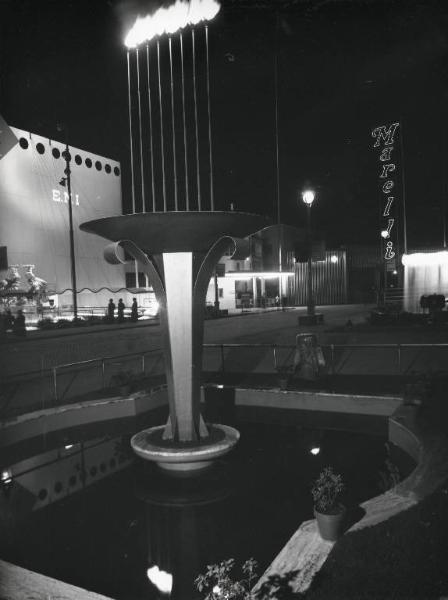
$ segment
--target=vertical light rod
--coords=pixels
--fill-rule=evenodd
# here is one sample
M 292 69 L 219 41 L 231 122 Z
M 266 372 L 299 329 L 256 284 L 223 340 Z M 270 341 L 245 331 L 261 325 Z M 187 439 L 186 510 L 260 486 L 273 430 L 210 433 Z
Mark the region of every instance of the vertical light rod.
M 152 100 L 151 96 L 150 73 L 150 64 L 149 49 L 149 45 L 146 46 L 147 64 L 147 76 L 148 98 L 148 111 L 149 115 L 150 135 L 150 153 L 151 175 L 152 208 L 153 212 L 157 211 L 156 210 L 155 189 L 154 165 L 153 132 Z
M 181 32 L 180 35 L 181 64 L 182 95 L 183 126 L 184 155 L 185 181 L 185 194 L 186 210 L 189 211 L 189 187 L 188 168 L 187 145 L 187 132 L 186 123 L 185 100 L 185 87 L 184 64 L 183 37 Z
M 157 52 L 158 74 L 159 101 L 160 121 L 161 148 L 162 179 L 163 201 L 164 212 L 167 212 L 166 189 L 165 164 L 164 155 L 164 145 L 163 122 L 163 114 L 162 97 L 161 80 L 160 57 L 160 44 L 158 39 L 157 42 Z
M 209 58 L 209 48 L 208 31 L 208 27 L 206 24 L 205 29 L 206 51 L 206 73 L 207 95 L 208 119 L 209 154 L 210 182 L 210 195 L 211 211 L 214 211 L 213 167 L 212 139 L 211 124 L 210 90 Z
M 173 70 L 172 47 L 172 39 L 173 38 L 169 37 L 169 48 L 170 70 L 171 103 L 172 136 L 173 164 L 174 186 L 174 201 L 175 211 L 178 211 L 178 194 L 177 175 L 176 152 L 175 124 L 174 103 L 174 93 Z
M 136 52 L 137 81 L 138 106 L 139 128 L 140 154 L 141 181 L 142 205 L 142 212 L 145 213 L 146 211 L 145 184 L 144 186 L 144 171 L 143 148 L 142 121 L 141 101 L 140 80 L 139 52 L 137 47 Z
M 132 212 L 135 213 L 136 211 L 135 198 L 135 188 L 134 167 L 133 146 L 132 123 L 132 117 L 131 94 L 131 84 L 130 61 L 130 53 L 128 49 L 127 54 L 127 64 L 128 86 L 128 96 L 129 118 L 130 149 L 131 171 L 131 183 L 132 205 Z
M 197 103 L 196 74 L 195 44 L 195 32 L 192 28 L 192 51 L 193 81 L 194 108 L 195 122 L 195 130 L 196 152 L 196 164 L 197 186 L 198 209 L 200 212 L 202 208 L 201 205 L 200 180 L 199 150 L 198 118 Z
M 277 219 L 277 223 L 279 226 L 281 221 L 280 202 L 280 184 L 279 161 L 279 112 L 278 108 L 279 103 L 278 94 L 278 60 L 277 47 L 275 48 L 274 69 L 274 83 L 275 91 L 274 89 L 275 101 L 275 140 L 276 162 L 276 183 Z M 277 28 L 278 26 L 278 14 L 277 16 Z

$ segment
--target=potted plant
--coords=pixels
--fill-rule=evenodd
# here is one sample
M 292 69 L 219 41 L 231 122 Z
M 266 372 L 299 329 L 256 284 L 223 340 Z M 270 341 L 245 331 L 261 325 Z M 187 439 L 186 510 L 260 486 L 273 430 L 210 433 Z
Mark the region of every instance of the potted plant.
M 113 387 L 118 387 L 121 394 L 126 395 L 130 394 L 132 389 L 132 385 L 135 380 L 135 374 L 131 369 L 126 371 L 121 371 L 117 373 L 112 376 L 111 381 Z
M 314 514 L 316 518 L 319 533 L 323 540 L 335 541 L 340 535 L 345 514 L 345 508 L 340 501 L 342 493 L 345 487 L 341 475 L 334 472 L 331 466 L 324 468 L 315 481 L 312 487 L 311 491 L 314 503 Z
M 279 385 L 281 390 L 286 390 L 288 386 L 291 377 L 294 371 L 293 367 L 290 365 L 283 365 L 275 367 L 279 375 Z

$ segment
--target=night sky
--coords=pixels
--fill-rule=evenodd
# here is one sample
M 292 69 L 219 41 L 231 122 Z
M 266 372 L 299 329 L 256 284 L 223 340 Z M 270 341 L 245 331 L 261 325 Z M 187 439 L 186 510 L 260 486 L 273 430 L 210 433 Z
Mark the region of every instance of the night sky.
M 448 183 L 445 172 L 448 161 L 448 2 L 366 1 L 221 0 L 222 10 L 209 26 L 215 205 L 218 210 L 228 210 L 232 201 L 237 210 L 276 215 L 275 61 L 278 65 L 279 155 L 281 221 L 291 225 L 304 225 L 305 209 L 297 200 L 299 190 L 309 183 L 318 191 L 312 215 L 315 227 L 326 232 L 329 245 L 378 241 L 379 222 L 378 159 L 370 132 L 375 126 L 400 121 L 402 125 L 409 246 L 442 245 Z M 130 208 L 129 148 L 125 35 L 138 13 L 145 14 L 160 5 L 154 2 L 120 2 L 113 0 L 0 0 L 0 112 L 9 124 L 64 142 L 58 123 L 66 125 L 69 144 L 122 161 L 124 208 Z M 204 198 L 208 199 L 204 81 L 200 81 L 200 105 L 202 183 Z M 205 57 L 203 43 L 198 43 L 198 70 L 203 73 Z M 169 195 L 172 191 L 171 166 L 167 169 Z M 163 75 L 167 83 L 169 75 L 166 63 Z M 175 67 L 175 86 L 180 74 Z M 202 40 L 202 28 L 196 34 Z

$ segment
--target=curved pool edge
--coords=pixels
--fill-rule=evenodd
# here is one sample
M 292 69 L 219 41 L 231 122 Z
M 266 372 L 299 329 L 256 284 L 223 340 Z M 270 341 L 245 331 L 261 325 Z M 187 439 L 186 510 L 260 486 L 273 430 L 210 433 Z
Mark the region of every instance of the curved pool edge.
M 382 523 L 401 512 L 410 508 L 432 493 L 448 479 L 448 442 L 441 435 L 420 426 L 417 415 L 419 406 L 401 404 L 389 417 L 389 440 L 416 459 L 416 467 L 405 479 L 389 490 L 364 502 L 360 506 L 365 513 L 363 517 L 349 528 L 346 534 Z M 316 521 L 313 519 L 303 522 L 261 577 L 254 588 L 255 592 L 272 576 L 279 576 L 293 572 L 297 573 L 290 583 L 291 589 L 296 593 L 307 591 L 317 573 L 322 567 L 336 542 L 330 542 L 321 539 L 317 529 Z
M 324 393 L 271 390 L 249 390 L 237 389 L 236 405 L 246 404 L 242 398 L 245 392 L 249 392 L 248 397 L 251 406 L 256 406 L 256 396 L 261 400 L 258 406 L 280 405 L 291 410 L 307 410 L 311 401 L 313 409 L 325 412 L 341 412 L 341 403 L 348 414 L 354 414 L 357 405 L 361 409 L 359 414 L 373 414 L 377 411 L 389 421 L 389 439 L 417 460 L 416 468 L 408 477 L 392 489 L 363 503 L 361 507 L 366 511 L 364 517 L 350 528 L 347 533 L 378 524 L 414 505 L 437 488 L 448 476 L 448 454 L 447 444 L 432 432 L 420 428 L 416 415 L 418 407 L 403 405 L 402 399 L 395 397 L 371 397 L 347 394 L 341 395 Z M 27 439 L 31 430 L 35 433 L 92 422 L 92 418 L 99 420 L 118 418 L 122 416 L 134 417 L 166 406 L 166 388 L 162 386 L 146 392 L 133 394 L 127 397 L 118 396 L 58 406 L 22 415 L 1 424 L 0 431 L 1 446 L 6 446 L 15 441 Z M 315 574 L 320 570 L 335 542 L 323 541 L 318 534 L 314 519 L 302 523 L 262 576 L 255 589 L 259 587 L 269 576 L 278 575 L 297 570 L 299 574 L 290 583 L 295 592 L 307 590 Z M 8 564 L 0 560 L 0 571 Z M 92 594 L 92 599 L 105 597 Z M 10 566 L 16 570 L 21 567 Z M 11 598 L 20 598 L 13 594 Z

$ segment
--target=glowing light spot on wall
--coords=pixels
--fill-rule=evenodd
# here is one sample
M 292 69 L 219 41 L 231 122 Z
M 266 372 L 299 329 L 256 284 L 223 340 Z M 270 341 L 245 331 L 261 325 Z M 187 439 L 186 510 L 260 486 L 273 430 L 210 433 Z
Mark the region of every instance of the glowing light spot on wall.
M 171 592 L 173 584 L 173 577 L 171 574 L 159 569 L 160 568 L 156 565 L 147 569 L 147 577 L 151 582 L 160 592 L 168 594 Z

